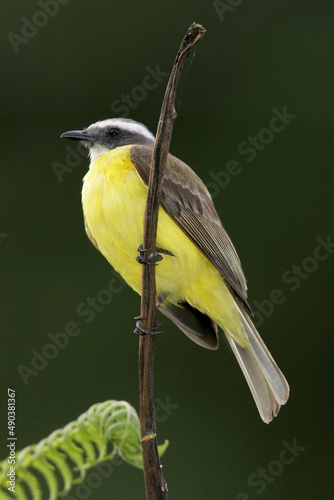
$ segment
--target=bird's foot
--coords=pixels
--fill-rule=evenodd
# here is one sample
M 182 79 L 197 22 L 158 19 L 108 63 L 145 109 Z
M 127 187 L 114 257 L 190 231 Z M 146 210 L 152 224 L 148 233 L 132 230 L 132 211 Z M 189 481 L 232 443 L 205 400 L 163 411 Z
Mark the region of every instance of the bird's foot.
M 134 318 L 136 321 L 136 327 L 133 333 L 137 335 L 147 335 L 145 334 L 152 335 L 156 335 L 164 333 L 158 329 L 162 326 L 161 322 L 157 321 L 155 326 L 151 328 L 147 329 L 142 328 L 140 324 L 141 319 L 145 319 L 147 318 L 142 318 L 138 316 Z
M 160 261 L 164 258 L 159 254 L 171 255 L 169 256 L 174 256 L 173 253 L 172 253 L 167 250 L 156 248 L 156 254 L 149 257 L 148 258 L 146 253 L 144 256 L 145 252 L 148 252 L 148 249 L 144 249 L 142 244 L 138 248 L 139 256 L 135 258 L 139 263 L 143 264 L 152 265 L 157 265 L 156 262 Z
M 153 266 L 158 265 L 155 263 L 162 260 L 162 257 L 157 251 L 155 255 L 148 256 L 144 254 L 149 251 L 147 250 L 149 249 L 144 249 L 142 244 L 138 248 L 139 256 L 135 259 L 141 264 L 145 264 Z

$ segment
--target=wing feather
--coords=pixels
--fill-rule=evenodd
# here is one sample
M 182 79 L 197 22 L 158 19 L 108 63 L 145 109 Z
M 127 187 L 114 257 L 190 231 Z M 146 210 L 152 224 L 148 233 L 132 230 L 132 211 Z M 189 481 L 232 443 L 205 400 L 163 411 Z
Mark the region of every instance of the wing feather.
M 247 300 L 247 291 L 246 280 L 242 270 L 240 261 L 232 242 L 222 224 L 213 204 L 210 194 L 203 182 L 184 162 L 169 154 L 163 182 L 161 197 L 161 204 L 168 214 L 219 271 L 230 287 L 239 297 L 250 313 L 251 308 Z M 143 182 L 148 185 L 153 148 L 145 146 L 132 146 L 130 153 L 130 158 Z

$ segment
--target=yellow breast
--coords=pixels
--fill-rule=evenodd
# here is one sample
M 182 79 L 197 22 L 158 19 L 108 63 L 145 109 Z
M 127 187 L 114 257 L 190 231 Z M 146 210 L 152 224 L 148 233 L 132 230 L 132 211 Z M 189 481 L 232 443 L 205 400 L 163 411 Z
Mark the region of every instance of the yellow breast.
M 142 269 L 136 260 L 139 245 L 143 244 L 143 220 L 147 194 L 147 188 L 141 180 L 129 158 L 129 151 L 132 146 L 123 146 L 98 157 L 84 179 L 82 195 L 83 210 L 88 231 L 96 242 L 101 252 L 112 265 L 135 290 L 140 294 Z M 158 292 L 175 295 L 175 278 L 181 265 L 183 275 L 192 264 L 193 268 L 191 279 L 196 273 L 196 269 L 200 264 L 199 260 L 203 257 L 201 253 L 167 214 L 164 209 L 160 207 L 157 240 L 158 247 L 172 252 L 174 256 L 163 255 L 163 260 L 157 267 L 157 286 Z M 191 247 L 187 259 L 187 266 L 183 261 L 188 247 Z
M 142 267 L 136 260 L 139 245 L 143 244 L 143 220 L 147 194 L 147 186 L 145 186 L 129 158 L 130 146 L 124 146 L 111 151 L 97 158 L 84 179 L 82 194 L 82 202 L 87 232 L 95 241 L 100 251 L 133 289 L 140 294 L 141 286 Z M 166 301 L 174 304 L 186 300 L 192 305 L 208 315 L 221 326 L 235 324 L 235 331 L 240 331 L 240 320 L 233 299 L 220 274 L 161 207 L 159 213 L 157 240 L 157 247 L 172 252 L 172 256 L 163 254 L 163 259 L 156 268 L 156 277 L 157 295 L 167 295 Z

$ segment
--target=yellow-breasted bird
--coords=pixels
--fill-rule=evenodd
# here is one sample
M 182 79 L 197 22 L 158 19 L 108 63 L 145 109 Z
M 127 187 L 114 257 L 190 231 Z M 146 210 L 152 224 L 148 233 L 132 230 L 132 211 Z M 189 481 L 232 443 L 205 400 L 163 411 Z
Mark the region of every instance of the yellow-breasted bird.
M 289 385 L 255 328 L 250 318 L 252 313 L 247 298 L 246 282 L 237 253 L 217 214 L 208 190 L 198 176 L 182 161 L 169 154 L 163 182 L 157 234 L 157 250 L 163 254 L 163 258 L 156 267 L 156 285 L 160 311 L 172 320 L 192 341 L 213 351 L 218 348 L 218 324 L 224 332 L 248 383 L 261 417 L 266 422 L 270 422 L 289 397 Z M 151 160 L 155 141 L 154 135 L 142 124 L 129 119 L 115 118 L 97 122 L 85 129 L 66 132 L 61 137 L 82 141 L 89 150 L 91 163 L 90 168 L 83 181 L 82 200 L 86 232 L 91 241 L 115 269 L 136 292 L 141 293 L 142 267 L 137 263 L 138 247 L 143 243 L 143 220 Z

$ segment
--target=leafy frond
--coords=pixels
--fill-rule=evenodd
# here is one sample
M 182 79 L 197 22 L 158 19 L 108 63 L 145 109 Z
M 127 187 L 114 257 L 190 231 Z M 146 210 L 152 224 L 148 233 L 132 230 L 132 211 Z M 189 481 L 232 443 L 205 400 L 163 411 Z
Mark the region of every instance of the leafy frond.
M 42 500 L 42 487 L 47 485 L 49 492 L 49 500 L 55 500 L 58 496 L 66 494 L 74 485 L 84 481 L 88 469 L 113 458 L 118 453 L 126 462 L 138 468 L 142 468 L 142 460 L 139 418 L 134 408 L 128 402 L 111 400 L 103 403 L 95 404 L 75 421 L 71 422 L 63 428 L 55 431 L 36 445 L 31 445 L 16 453 L 15 460 L 15 494 L 8 490 L 10 485 L 9 480 L 10 466 L 7 459 L 0 463 L 0 500 L 28 500 L 32 498 L 36 500 Z M 161 455 L 168 446 L 167 442 L 159 448 Z

